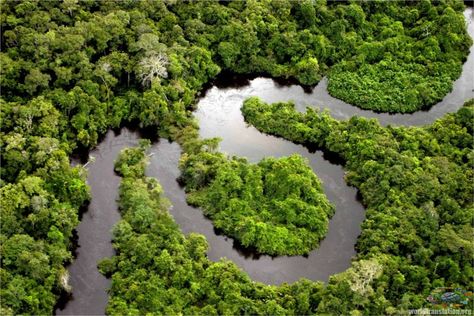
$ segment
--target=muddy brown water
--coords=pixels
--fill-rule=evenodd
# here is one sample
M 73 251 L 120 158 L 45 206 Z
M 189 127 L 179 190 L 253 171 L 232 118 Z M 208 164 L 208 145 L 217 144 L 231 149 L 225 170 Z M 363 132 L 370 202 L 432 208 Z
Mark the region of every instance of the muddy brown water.
M 224 236 L 215 231 L 211 222 L 197 209 L 186 204 L 184 191 L 176 182 L 179 172 L 177 166 L 181 151 L 179 145 L 162 139 L 151 146 L 150 153 L 155 153 L 150 159 L 147 175 L 158 178 L 167 197 L 173 204 L 170 211 L 184 233 L 197 232 L 205 235 L 210 246 L 208 256 L 212 261 L 225 257 L 233 261 L 253 279 L 269 284 L 280 284 L 284 282 L 293 282 L 303 277 L 313 280 L 327 281 L 332 274 L 341 272 L 348 268 L 355 253 L 354 245 L 360 232 L 360 225 L 364 218 L 364 209 L 357 197 L 356 189 L 348 186 L 344 180 L 344 170 L 337 160 L 326 156 L 321 151 L 309 152 L 307 148 L 282 139 L 260 133 L 255 128 L 246 125 L 240 111 L 243 100 L 250 96 L 258 96 L 268 102 L 294 100 L 297 109 L 302 111 L 310 105 L 328 109 L 335 118 L 346 119 L 354 115 L 378 119 L 382 125 L 421 125 L 428 124 L 447 113 L 454 112 L 467 100 L 474 97 L 474 56 L 472 47 L 461 76 L 454 84 L 453 90 L 440 102 L 427 111 L 421 111 L 411 114 L 384 114 L 360 109 L 330 96 L 327 91 L 327 80 L 323 79 L 310 93 L 297 85 L 287 85 L 273 79 L 260 77 L 250 79 L 243 77 L 225 78 L 215 81 L 213 86 L 205 91 L 198 105 L 195 116 L 199 122 L 201 137 L 221 137 L 220 150 L 231 155 L 243 156 L 253 163 L 267 156 L 281 157 L 297 153 L 307 158 L 310 165 L 323 183 L 323 188 L 330 201 L 336 205 L 336 212 L 330 222 L 328 234 L 318 247 L 307 256 L 277 257 L 258 255 L 251 251 L 243 249 L 230 238 Z M 113 172 L 113 163 L 121 149 L 137 145 L 140 137 L 139 133 L 125 128 L 118 133 L 109 131 L 97 148 L 89 153 L 96 161 L 88 164 L 88 183 L 91 188 L 92 200 L 77 229 L 78 241 L 77 257 L 68 268 L 70 275 L 70 284 L 73 288 L 72 298 L 64 305 L 56 309 L 57 315 L 103 315 L 108 301 L 107 292 L 111 282 L 97 271 L 97 262 L 102 258 L 112 256 L 114 252 L 111 243 L 111 229 L 120 218 L 116 202 L 120 178 Z M 472 7 L 465 10 L 469 35 L 474 36 Z

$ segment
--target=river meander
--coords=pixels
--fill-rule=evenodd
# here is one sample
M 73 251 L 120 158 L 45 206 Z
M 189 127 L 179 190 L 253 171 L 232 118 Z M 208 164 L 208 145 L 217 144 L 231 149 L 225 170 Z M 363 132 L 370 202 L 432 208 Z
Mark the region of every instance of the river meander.
M 346 119 L 354 115 L 376 118 L 384 125 L 426 125 L 447 113 L 456 111 L 466 100 L 474 97 L 474 55 L 472 46 L 461 76 L 454 84 L 452 92 L 428 111 L 422 111 L 411 114 L 384 114 L 360 109 L 330 96 L 327 91 L 327 80 L 323 79 L 309 94 L 297 85 L 284 85 L 272 79 L 259 77 L 248 80 L 242 77 L 219 79 L 203 94 L 197 106 L 195 116 L 199 122 L 201 137 L 221 137 L 220 150 L 229 154 L 245 157 L 252 163 L 269 156 L 279 157 L 297 153 L 307 158 L 311 167 L 322 181 L 324 190 L 330 201 L 336 205 L 336 212 L 330 222 L 328 234 L 318 247 L 307 256 L 273 257 L 256 254 L 241 248 L 231 239 L 217 233 L 208 219 L 203 216 L 202 211 L 186 204 L 184 191 L 175 180 L 179 174 L 177 166 L 181 151 L 179 145 L 162 139 L 152 145 L 150 163 L 146 175 L 158 178 L 173 207 L 169 210 L 184 233 L 197 232 L 205 235 L 210 246 L 208 254 L 211 261 L 225 257 L 233 261 L 255 280 L 270 284 L 295 281 L 302 277 L 326 281 L 330 275 L 343 271 L 349 267 L 351 259 L 355 254 L 354 246 L 360 231 L 360 225 L 364 218 L 364 208 L 358 200 L 356 189 L 348 186 L 344 180 L 344 170 L 337 160 L 326 156 L 320 151 L 311 152 L 306 148 L 276 137 L 263 134 L 245 123 L 240 111 L 243 100 L 250 96 L 258 96 L 268 102 L 293 100 L 298 110 L 302 111 L 308 106 L 318 106 L 328 109 L 335 118 Z M 57 308 L 56 314 L 79 315 L 90 315 L 103 314 L 107 303 L 107 289 L 111 282 L 99 273 L 96 266 L 99 259 L 113 255 L 110 230 L 120 218 L 116 202 L 118 187 L 120 179 L 113 171 L 113 162 L 122 148 L 137 145 L 140 134 L 125 128 L 118 133 L 109 131 L 98 146 L 89 153 L 96 160 L 88 165 L 88 183 L 91 188 L 92 200 L 77 229 L 78 241 L 77 257 L 69 267 L 70 284 L 73 288 L 73 295 L 63 309 Z M 474 31 L 472 7 L 465 11 L 469 34 L 473 37 Z

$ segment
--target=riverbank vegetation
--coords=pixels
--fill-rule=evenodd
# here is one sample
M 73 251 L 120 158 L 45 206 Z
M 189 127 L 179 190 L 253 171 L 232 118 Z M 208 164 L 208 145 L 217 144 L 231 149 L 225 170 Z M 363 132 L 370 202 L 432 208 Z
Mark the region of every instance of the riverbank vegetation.
M 2 128 L 0 143 L 2 155 L 0 198 L 0 222 L 1 288 L 0 292 L 1 302 L 0 315 L 11 315 L 20 313 L 31 314 L 46 314 L 50 313 L 60 293 L 69 289 L 64 265 L 72 260 L 72 243 L 73 229 L 79 224 L 78 217 L 79 208 L 90 198 L 89 189 L 85 183 L 86 173 L 82 167 L 71 167 L 68 156 L 72 152 L 67 143 L 60 140 L 58 136 L 61 124 L 59 112 L 45 98 L 38 98 L 22 106 L 17 104 L 1 103 L 1 124 Z
M 170 315 L 180 314 L 191 315 L 236 315 L 245 314 L 286 315 L 291 314 L 306 315 L 312 313 L 320 298 L 320 293 L 323 287 L 322 283 L 303 280 L 290 285 L 269 286 L 254 282 L 233 263 L 225 259 L 215 262 L 210 261 L 206 254 L 208 247 L 205 237 L 194 233 L 184 236 L 168 212 L 167 208 L 169 204 L 163 197 L 162 189 L 156 179 L 145 177 L 145 169 L 147 142 L 142 142 L 140 147 L 123 150 L 116 163 L 116 169 L 123 177 L 120 187 L 119 205 L 122 219 L 115 227 L 113 242 L 117 255 L 101 262 L 99 266 L 101 271 L 112 278 L 107 314 L 114 315 L 147 314 Z
M 245 247 L 253 248 L 259 253 L 274 255 L 297 255 L 306 254 L 317 246 L 319 242 L 327 234 L 329 218 L 334 214 L 334 208 L 323 193 L 320 181 L 302 157 L 297 155 L 281 158 L 265 158 L 257 164 L 250 164 L 244 159 L 235 157 L 230 160 L 219 153 L 200 152 L 196 155 L 186 155 L 180 160 L 181 181 L 186 184 L 188 195 L 188 203 L 202 208 L 205 215 L 211 218 L 215 227 L 237 240 Z
M 339 121 L 331 118 L 327 112 L 320 113 L 310 108 L 304 113 L 296 111 L 293 103 L 281 103 L 267 104 L 256 98 L 249 98 L 244 103 L 242 110 L 245 120 L 261 131 L 283 137 L 294 142 L 318 147 L 325 151 L 338 155 L 345 161 L 346 181 L 359 189 L 364 203 L 367 207 L 366 218 L 362 225 L 362 232 L 357 243 L 357 260 L 376 258 L 383 268 L 383 274 L 373 285 L 377 290 L 379 299 L 375 301 L 360 301 L 359 306 L 367 313 L 367 307 L 382 304 L 381 297 L 401 309 L 405 306 L 421 306 L 432 289 L 448 286 L 471 289 L 474 276 L 472 257 L 474 253 L 473 235 L 474 197 L 474 157 L 473 142 L 474 100 L 467 102 L 457 113 L 449 114 L 426 127 L 381 127 L 377 120 L 354 117 L 347 121 Z M 341 300 L 345 305 L 331 305 L 337 313 L 348 314 L 347 303 Z
M 235 1 L 231 2 L 187 1 L 27 1 L 1 1 L 0 106 L 1 131 L 0 135 L 2 227 L 0 232 L 1 258 L 1 314 L 51 314 L 61 291 L 66 288 L 63 265 L 71 260 L 72 230 L 77 224 L 79 209 L 89 198 L 83 169 L 69 166 L 69 157 L 73 152 L 93 148 L 107 129 L 133 123 L 156 129 L 161 136 L 179 140 L 186 152 L 206 149 L 208 143 L 198 140 L 192 114 L 199 91 L 223 69 L 240 73 L 264 73 L 277 77 L 293 77 L 303 84 L 315 84 L 322 76 L 329 75 L 329 89 L 332 94 L 357 105 L 379 110 L 409 112 L 432 103 L 449 90 L 471 43 L 466 33 L 462 16 L 463 1 L 376 2 L 346 3 L 319 1 Z M 445 259 L 435 267 L 436 273 L 449 270 L 454 259 Z M 375 182 L 373 190 L 386 190 L 386 182 Z M 290 287 L 288 291 L 274 295 L 291 296 L 294 288 Z M 442 202 L 448 207 L 457 199 L 451 198 Z M 361 142 L 372 142 L 368 134 L 361 137 Z M 446 236 L 458 231 L 446 227 Z M 354 97 L 345 94 L 348 89 L 354 90 Z M 456 194 L 446 187 L 450 198 Z M 341 84 L 345 75 L 349 84 Z M 294 287 L 312 287 L 306 283 Z M 446 141 L 451 137 L 446 130 Z
M 359 189 L 368 208 L 357 247 L 359 252 L 350 269 L 331 277 L 327 285 L 302 279 L 290 285 L 268 286 L 252 281 L 232 263 L 224 259 L 218 262 L 210 262 L 206 256 L 207 243 L 203 237 L 193 233 L 185 237 L 166 210 L 168 204 L 163 200 L 161 189 L 155 179 L 144 177 L 146 147 L 124 150 L 115 166 L 117 171 L 126 170 L 120 190 L 120 203 L 123 219 L 114 230 L 114 245 L 118 255 L 99 264 L 102 272 L 113 277 L 108 314 L 177 314 L 287 314 L 393 315 L 431 305 L 426 299 L 434 290 L 444 287 L 470 289 L 473 276 L 471 261 L 474 250 L 471 238 L 473 231 L 472 224 L 473 156 L 472 121 L 474 117 L 474 99 L 454 114 L 449 114 L 429 126 L 420 128 L 383 128 L 374 120 L 354 118 L 348 121 L 338 121 L 310 110 L 306 113 L 295 112 L 291 103 L 266 104 L 255 98 L 246 101 L 243 110 L 247 119 L 260 129 L 301 142 L 318 146 L 333 153 L 339 153 L 346 163 L 348 181 Z M 180 141 L 187 152 L 205 152 L 213 156 L 215 140 L 199 140 L 192 136 L 197 131 L 189 130 L 181 135 Z M 463 308 L 473 308 L 471 300 Z M 372 137 L 364 143 L 368 133 Z M 379 187 L 370 183 L 381 182 Z
M 382 2 L 367 1 L 362 6 L 363 11 L 353 6 L 345 16 L 346 20 L 340 22 L 340 29 L 351 30 L 345 41 L 354 50 L 353 54 L 333 66 L 329 73 L 328 91 L 333 96 L 360 107 L 381 112 L 414 112 L 421 109 L 426 109 L 438 102 L 452 89 L 452 82 L 459 77 L 466 54 L 472 44 L 472 39 L 463 32 L 466 28 L 465 21 L 456 7 L 436 6 L 430 6 L 427 1 L 415 2 L 411 5 L 399 7 L 395 2 L 386 1 Z M 358 19 L 356 25 L 351 19 Z M 379 5 L 385 6 L 380 12 Z M 355 30 L 350 29 L 355 25 Z

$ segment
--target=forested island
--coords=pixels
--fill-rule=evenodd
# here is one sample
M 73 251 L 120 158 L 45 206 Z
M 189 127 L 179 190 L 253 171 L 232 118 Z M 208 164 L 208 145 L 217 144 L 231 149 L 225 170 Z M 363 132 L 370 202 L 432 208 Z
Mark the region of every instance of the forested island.
M 220 73 L 259 74 L 287 80 L 310 88 L 327 76 L 329 94 L 360 108 L 392 113 L 410 113 L 429 108 L 450 92 L 461 71 L 472 44 L 463 15 L 465 4 L 459 0 L 426 1 L 283 1 L 60 1 L 1 1 L 0 192 L 0 315 L 53 314 L 60 297 L 71 291 L 66 266 L 74 260 L 74 230 L 91 197 L 85 166 L 71 164 L 71 156 L 93 149 L 109 129 L 133 126 L 181 145 L 179 182 L 186 188 L 188 203 L 201 207 L 218 230 L 259 254 L 299 256 L 317 248 L 328 232 L 328 224 L 337 210 L 326 195 L 318 177 L 298 154 L 280 158 L 268 157 L 255 164 L 219 151 L 219 139 L 202 139 L 193 112 L 201 94 Z M 296 111 L 292 102 L 267 103 L 257 98 L 248 98 L 241 107 L 245 120 L 260 131 L 337 156 L 346 171 L 345 180 L 359 190 L 366 213 L 350 269 L 332 276 L 327 283 L 305 279 L 289 284 L 269 285 L 254 281 L 231 260 L 209 261 L 207 238 L 195 233 L 184 235 L 168 211 L 169 207 L 158 179 L 145 176 L 150 141 L 142 140 L 139 146 L 123 150 L 110 165 L 122 177 L 119 193 L 121 219 L 112 232 L 116 255 L 98 262 L 98 269 L 111 280 L 107 315 L 167 314 L 392 315 L 425 308 L 452 308 L 473 309 L 472 290 L 473 279 L 474 101 L 469 99 L 459 110 L 422 127 L 381 126 L 377 120 L 355 117 L 345 121 L 332 118 L 329 111 Z M 440 303 L 439 288 L 460 298 Z
M 244 160 L 234 159 L 228 160 L 221 154 L 212 154 L 205 152 L 200 152 L 196 155 L 182 157 L 182 174 L 181 181 L 186 184 L 186 189 L 192 192 L 188 196 L 188 203 L 203 207 L 206 215 L 212 218 L 216 228 L 223 230 L 225 234 L 234 237 L 245 247 L 254 247 L 260 253 L 267 253 L 271 255 L 283 255 L 308 254 L 326 234 L 328 227 L 328 219 L 333 215 L 334 209 L 322 191 L 320 181 L 300 156 L 296 155 L 281 159 L 267 158 L 255 165 L 249 164 Z

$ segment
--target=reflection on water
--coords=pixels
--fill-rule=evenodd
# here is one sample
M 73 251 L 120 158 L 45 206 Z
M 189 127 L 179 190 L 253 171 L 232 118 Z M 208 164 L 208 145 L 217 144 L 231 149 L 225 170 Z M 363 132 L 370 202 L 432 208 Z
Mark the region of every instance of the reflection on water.
M 358 200 L 356 189 L 348 186 L 344 180 L 344 171 L 342 167 L 334 157 L 325 157 L 321 151 L 317 150 L 312 153 L 306 148 L 292 143 L 283 139 L 263 134 L 244 122 L 240 109 L 243 100 L 248 94 L 240 94 L 240 89 L 233 88 L 227 89 L 218 89 L 214 88 L 199 102 L 196 116 L 200 125 L 200 133 L 202 137 L 218 137 L 223 138 L 219 149 L 229 154 L 246 157 L 250 162 L 257 162 L 267 156 L 280 157 L 297 153 L 307 158 L 311 167 L 322 181 L 324 191 L 332 203 L 336 204 L 336 211 L 329 225 L 329 231 L 326 237 L 321 243 L 319 248 L 311 252 L 307 257 L 297 256 L 290 257 L 284 256 L 274 258 L 266 255 L 257 256 L 232 249 L 233 240 L 214 235 L 211 222 L 208 229 L 203 226 L 197 231 L 204 234 L 209 238 L 211 247 L 209 256 L 213 261 L 225 256 L 235 262 L 255 280 L 271 284 L 278 284 L 284 282 L 292 282 L 304 277 L 314 280 L 327 280 L 330 275 L 343 271 L 349 267 L 351 259 L 355 254 L 354 246 L 357 238 L 360 233 L 360 224 L 364 218 L 364 209 Z M 160 153 L 154 156 L 156 163 L 152 163 L 151 168 L 159 163 Z M 192 231 L 177 219 L 179 224 L 186 232 Z M 243 87 L 243 91 L 257 91 L 252 87 Z M 153 174 L 163 181 L 163 174 Z M 193 221 L 194 226 L 200 219 L 196 217 Z M 201 212 L 196 212 L 201 216 Z
M 184 192 L 175 180 L 179 174 L 177 166 L 180 155 L 180 147 L 175 143 L 169 143 L 163 140 L 158 144 L 153 145 L 151 151 L 153 154 L 147 175 L 158 178 L 163 187 L 165 194 L 171 201 L 173 205 L 171 212 L 184 233 L 196 232 L 206 235 L 210 248 L 208 254 L 211 260 L 217 260 L 224 256 L 233 261 L 244 270 L 255 280 L 271 284 L 278 284 L 284 282 L 292 282 L 302 277 L 306 277 L 315 280 L 326 280 L 331 274 L 343 271 L 349 266 L 351 257 L 355 254 L 354 247 L 356 239 L 360 232 L 360 224 L 364 217 L 364 210 L 362 206 L 357 200 L 357 193 L 355 189 L 347 186 L 343 179 L 344 171 L 340 165 L 334 165 L 324 158 L 320 150 L 313 154 L 309 153 L 306 148 L 275 137 L 264 135 L 252 128 L 247 128 L 242 120 L 240 120 L 240 135 L 245 139 L 252 139 L 252 142 L 247 142 L 246 150 L 241 151 L 239 141 L 234 149 L 232 139 L 225 139 L 221 146 L 225 151 L 247 157 L 253 162 L 267 156 L 286 156 L 296 152 L 309 159 L 311 167 L 316 171 L 323 183 L 324 190 L 328 197 L 336 206 L 336 213 L 331 220 L 327 237 L 322 241 L 320 248 L 312 252 L 306 257 L 301 256 L 291 257 L 273 257 L 265 255 L 260 255 L 241 247 L 233 239 L 222 235 L 215 231 L 211 221 L 204 217 L 201 211 L 186 204 Z M 231 113 L 239 113 L 238 109 Z
M 60 305 L 54 312 L 58 315 L 99 315 L 104 314 L 108 299 L 106 290 L 110 284 L 110 280 L 101 275 L 97 268 L 97 263 L 101 258 L 113 256 L 114 252 L 111 242 L 111 230 L 113 226 L 120 218 L 116 201 L 120 179 L 114 172 L 114 161 L 121 149 L 138 145 L 139 134 L 123 128 L 119 136 L 112 131 L 108 132 L 98 147 L 90 152 L 90 156 L 95 157 L 95 161 L 87 165 L 88 173 L 87 182 L 91 189 L 92 199 L 87 211 L 82 216 L 81 223 L 76 227 L 78 238 L 78 247 L 76 251 L 77 256 L 73 262 L 68 268 L 70 276 L 70 284 L 73 289 L 73 295 L 64 308 Z
M 447 113 L 456 111 L 466 99 L 473 98 L 474 67 L 473 46 L 470 54 L 463 68 L 462 76 L 454 83 L 453 91 L 428 111 L 422 111 L 412 114 L 379 114 L 354 107 L 330 96 L 327 92 L 327 80 L 323 80 L 309 93 L 299 86 L 260 77 L 250 80 L 244 77 L 220 78 L 213 87 L 204 92 L 195 115 L 199 121 L 201 137 L 222 137 L 221 150 L 229 154 L 242 156 L 254 163 L 267 156 L 279 157 L 297 153 L 307 158 L 311 167 L 323 182 L 323 188 L 330 201 L 336 205 L 336 211 L 329 225 L 329 232 L 318 248 L 305 257 L 273 257 L 256 254 L 215 231 L 211 222 L 205 218 L 201 211 L 186 204 L 184 192 L 176 181 L 179 171 L 177 167 L 180 154 L 180 145 L 161 140 L 153 145 L 150 151 L 154 153 L 147 174 L 158 178 L 173 205 L 170 211 L 184 233 L 197 232 L 205 235 L 210 246 L 209 259 L 217 260 L 224 256 L 233 261 L 244 270 L 255 280 L 271 284 L 294 281 L 302 277 L 314 280 L 327 280 L 330 275 L 343 271 L 350 266 L 350 260 L 355 254 L 354 246 L 364 217 L 364 210 L 358 199 L 357 191 L 345 183 L 343 169 L 336 157 L 327 157 L 320 151 L 312 150 L 275 137 L 262 134 L 252 127 L 246 126 L 240 111 L 243 100 L 250 96 L 258 96 L 268 102 L 293 100 L 301 112 L 308 106 L 319 106 L 330 110 L 331 115 L 339 119 L 346 119 L 354 115 L 377 118 L 384 125 L 422 125 L 430 123 Z M 113 255 L 110 230 L 120 218 L 115 200 L 120 179 L 113 171 L 113 162 L 121 148 L 137 145 L 139 134 L 123 128 L 119 135 L 110 130 L 101 143 L 89 154 L 97 159 L 89 165 L 88 182 L 91 188 L 92 200 L 77 229 L 79 246 L 76 259 L 69 268 L 73 290 L 73 296 L 64 309 L 57 308 L 56 314 L 73 315 L 95 315 L 104 314 L 107 301 L 106 290 L 111 282 L 98 273 L 96 265 L 99 259 Z M 469 34 L 473 37 L 472 7 L 465 11 Z
M 396 114 L 378 113 L 368 110 L 363 110 L 330 96 L 327 90 L 327 81 L 325 77 L 311 92 L 305 91 L 301 86 L 292 84 L 291 81 L 279 80 L 261 77 L 250 79 L 244 76 L 229 76 L 217 79 L 214 86 L 205 92 L 205 98 L 201 101 L 199 109 L 208 108 L 208 103 L 213 102 L 217 104 L 218 113 L 213 114 L 206 110 L 202 110 L 200 124 L 204 122 L 202 114 L 218 116 L 221 121 L 217 122 L 220 126 L 228 126 L 229 120 L 220 113 L 242 104 L 243 100 L 251 96 L 257 96 L 269 103 L 294 100 L 297 110 L 304 111 L 308 106 L 329 110 L 332 116 L 338 119 L 347 119 L 355 115 L 370 118 L 377 118 L 383 126 L 392 125 L 416 126 L 428 124 L 447 113 L 454 112 L 458 110 L 466 100 L 474 98 L 474 46 L 471 46 L 469 55 L 463 66 L 462 75 L 453 83 L 453 90 L 441 101 L 428 110 L 416 112 L 412 114 Z M 469 35 L 474 39 L 473 8 L 467 8 L 464 13 L 466 20 Z

